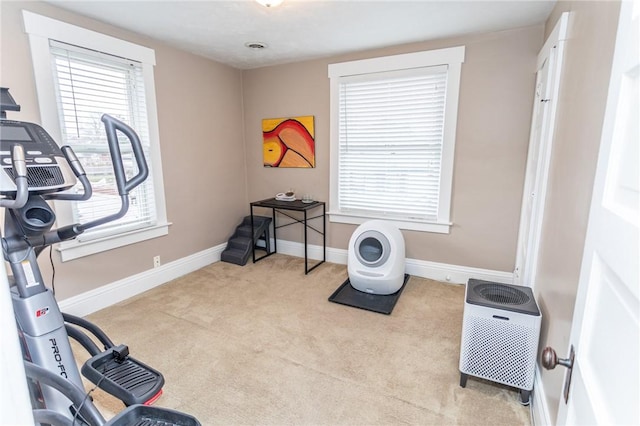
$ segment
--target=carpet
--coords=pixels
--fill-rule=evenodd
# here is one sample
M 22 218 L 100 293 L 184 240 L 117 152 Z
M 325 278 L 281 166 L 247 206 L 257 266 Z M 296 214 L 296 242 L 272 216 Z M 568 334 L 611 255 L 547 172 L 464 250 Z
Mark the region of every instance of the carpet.
M 308 274 L 304 275 L 304 259 L 277 254 L 256 263 L 249 262 L 244 266 L 218 262 L 95 313 L 88 318 L 104 329 L 114 342 L 127 344 L 135 358 L 160 371 L 165 377 L 164 394 L 154 405 L 177 410 L 193 415 L 204 425 L 326 426 L 449 425 L 530 426 L 529 409 L 520 405 L 517 389 L 479 379 L 469 380 L 466 388 L 460 387 L 458 367 L 464 303 L 464 286 L 442 283 L 415 276 L 411 277 L 391 315 L 366 314 L 362 311 L 327 302 L 327 297 L 348 275 L 346 266 L 328 262 Z M 98 389 L 91 394 L 107 419 L 124 408 L 123 404 Z M 80 348 L 76 351 L 78 361 L 84 362 L 86 352 Z

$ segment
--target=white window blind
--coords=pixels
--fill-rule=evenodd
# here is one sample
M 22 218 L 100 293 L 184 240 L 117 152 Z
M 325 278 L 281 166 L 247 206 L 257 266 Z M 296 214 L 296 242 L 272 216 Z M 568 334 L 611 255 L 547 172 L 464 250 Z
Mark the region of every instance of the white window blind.
M 150 145 L 142 65 L 137 62 L 51 40 L 50 49 L 52 55 L 55 89 L 63 143 L 71 146 L 83 165 L 93 188 L 93 196 L 87 201 L 73 203 L 73 218 L 76 223 L 83 223 L 115 213 L 120 209 L 121 203 L 117 190 L 103 124 L 100 120 L 102 114 L 107 113 L 123 121 L 132 127 L 139 136 L 150 168 Z M 157 222 L 152 174 L 150 169 L 150 177 L 130 193 L 130 209 L 125 217 L 89 231 L 80 237 L 80 242 L 152 226 Z M 118 132 L 127 177 L 131 179 L 138 171 L 129 140 Z
M 463 46 L 357 60 L 328 65 L 328 76 L 330 80 L 330 193 L 329 218 L 331 222 L 359 224 L 372 219 L 383 219 L 391 221 L 401 229 L 441 233 L 449 233 L 451 225 L 451 204 L 457 116 L 461 71 L 465 50 Z
M 411 221 L 437 221 L 439 207 L 447 76 L 447 66 L 443 65 L 346 77 L 339 79 L 338 182 L 339 212 Z

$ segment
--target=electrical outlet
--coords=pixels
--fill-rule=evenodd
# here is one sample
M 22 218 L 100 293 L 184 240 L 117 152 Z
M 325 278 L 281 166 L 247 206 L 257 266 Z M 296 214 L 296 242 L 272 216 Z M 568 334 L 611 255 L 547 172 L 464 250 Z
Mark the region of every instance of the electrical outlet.
M 161 265 L 161 261 L 160 256 L 155 256 L 153 259 L 154 268 L 160 267 Z

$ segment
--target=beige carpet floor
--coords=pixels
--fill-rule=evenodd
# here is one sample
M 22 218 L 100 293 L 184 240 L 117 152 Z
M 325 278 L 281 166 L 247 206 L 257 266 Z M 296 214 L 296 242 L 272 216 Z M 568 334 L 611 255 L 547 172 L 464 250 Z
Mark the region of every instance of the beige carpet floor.
M 302 259 L 278 254 L 254 264 L 250 262 L 245 267 L 219 262 L 89 316 L 117 343 L 127 343 L 134 357 L 160 370 L 165 376 L 164 394 L 155 405 L 191 413 L 204 425 L 433 425 L 456 424 L 479 425 L 530 425 L 529 409 L 520 405 L 518 390 L 470 377 L 466 388 L 460 388 L 458 366 L 465 287 L 411 277 L 392 314 L 388 316 L 328 302 L 328 298 L 347 277 L 346 266 L 327 263 L 304 276 Z M 98 390 L 92 394 L 107 417 L 123 408 L 119 402 Z

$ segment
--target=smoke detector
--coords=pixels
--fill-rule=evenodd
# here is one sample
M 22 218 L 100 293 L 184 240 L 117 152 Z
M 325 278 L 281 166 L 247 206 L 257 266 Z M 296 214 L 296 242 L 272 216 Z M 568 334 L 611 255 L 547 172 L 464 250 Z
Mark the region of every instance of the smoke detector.
M 247 42 L 243 45 L 245 45 L 245 47 L 256 50 L 259 50 L 267 48 L 269 46 L 265 43 L 261 42 Z

